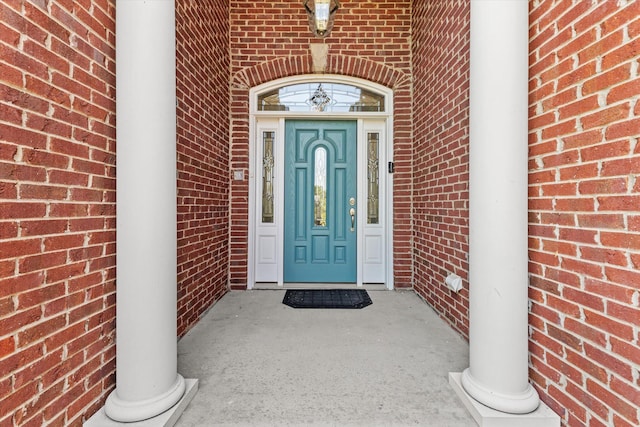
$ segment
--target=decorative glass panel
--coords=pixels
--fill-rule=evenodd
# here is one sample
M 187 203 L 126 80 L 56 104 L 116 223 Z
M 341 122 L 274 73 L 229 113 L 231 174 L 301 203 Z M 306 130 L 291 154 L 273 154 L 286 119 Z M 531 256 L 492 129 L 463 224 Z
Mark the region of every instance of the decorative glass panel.
M 325 227 L 326 225 L 327 203 L 327 170 L 326 166 L 327 156 L 327 152 L 325 148 L 320 147 L 315 150 L 314 159 L 314 225 Z
M 315 111 L 325 111 L 328 106 L 335 103 L 335 100 L 330 97 L 323 88 L 321 84 L 319 84 L 313 95 L 309 98 L 307 102 L 311 107 Z
M 367 181 L 368 185 L 367 196 L 367 224 L 379 224 L 379 133 L 375 133 L 368 133 L 367 140 Z
M 262 223 L 274 223 L 274 144 L 275 132 L 269 131 L 271 132 L 263 132 L 263 147 L 262 202 Z
M 330 83 L 304 83 L 286 86 L 276 89 L 258 96 L 258 111 L 281 111 L 304 112 L 316 111 L 325 112 L 384 112 L 385 96 L 353 85 Z

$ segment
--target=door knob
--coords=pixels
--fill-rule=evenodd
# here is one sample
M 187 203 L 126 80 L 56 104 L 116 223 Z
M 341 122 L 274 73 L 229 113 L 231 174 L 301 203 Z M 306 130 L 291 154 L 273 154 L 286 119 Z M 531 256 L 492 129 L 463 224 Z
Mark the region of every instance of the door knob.
M 352 231 L 352 233 L 355 229 L 355 208 L 350 208 L 349 213 L 351 217 L 351 227 L 350 231 Z

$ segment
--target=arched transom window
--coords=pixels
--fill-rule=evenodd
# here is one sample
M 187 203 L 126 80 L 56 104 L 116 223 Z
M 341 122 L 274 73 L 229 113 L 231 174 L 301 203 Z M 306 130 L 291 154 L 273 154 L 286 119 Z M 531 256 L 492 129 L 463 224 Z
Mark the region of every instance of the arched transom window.
M 343 112 L 385 112 L 385 96 L 358 86 L 342 83 L 320 82 L 308 82 L 283 86 L 258 95 L 257 106 L 257 111 L 320 112 L 338 113 Z

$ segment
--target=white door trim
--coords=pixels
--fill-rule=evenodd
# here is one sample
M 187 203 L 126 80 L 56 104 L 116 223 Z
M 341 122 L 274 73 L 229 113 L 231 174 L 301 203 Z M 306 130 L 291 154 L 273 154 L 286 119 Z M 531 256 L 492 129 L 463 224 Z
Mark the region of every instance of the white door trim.
M 283 270 L 284 160 L 284 123 L 286 119 L 303 118 L 318 120 L 350 119 L 357 120 L 358 138 L 358 203 L 357 216 L 358 232 L 357 255 L 357 287 L 367 283 L 383 283 L 387 289 L 393 289 L 393 175 L 388 172 L 388 164 L 393 161 L 393 90 L 383 86 L 353 77 L 330 75 L 301 75 L 275 80 L 250 89 L 249 153 L 248 256 L 247 289 L 253 289 L 257 283 L 265 282 L 283 287 Z M 385 95 L 385 112 L 352 112 L 338 113 L 316 112 L 257 111 L 257 95 L 282 86 L 303 83 L 341 83 L 355 85 Z M 380 225 L 368 225 L 366 215 L 366 199 L 367 189 L 366 172 L 366 135 L 370 132 L 378 132 L 380 136 L 380 220 Z M 263 132 L 275 132 L 275 153 L 274 223 L 265 224 L 261 221 L 262 199 L 260 195 L 262 179 L 261 161 L 263 149 L 260 138 Z M 370 251 L 371 241 L 381 245 L 380 250 Z M 371 260 L 377 256 L 381 258 L 376 263 Z M 237 178 L 242 179 L 241 170 Z

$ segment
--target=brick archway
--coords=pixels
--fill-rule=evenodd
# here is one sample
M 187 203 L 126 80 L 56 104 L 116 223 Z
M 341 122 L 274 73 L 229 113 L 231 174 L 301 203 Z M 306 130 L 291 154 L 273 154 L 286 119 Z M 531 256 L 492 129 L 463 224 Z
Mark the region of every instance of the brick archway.
M 374 61 L 357 57 L 338 55 L 328 55 L 325 73 L 360 78 L 394 89 L 394 159 L 396 170 L 394 177 L 394 199 L 398 201 L 394 206 L 394 217 L 401 228 L 394 238 L 394 280 L 396 288 L 410 287 L 412 283 L 412 272 L 410 243 L 411 227 L 411 141 L 412 131 L 411 108 L 411 78 L 404 72 Z M 245 177 L 249 174 L 249 92 L 251 88 L 267 82 L 282 78 L 313 73 L 311 55 L 278 58 L 243 69 L 235 73 L 231 79 L 230 91 L 231 155 L 230 163 L 232 171 L 242 171 Z M 229 281 L 232 289 L 246 289 L 247 283 L 249 222 L 248 217 L 249 208 L 248 204 L 249 184 L 246 180 L 231 180 L 231 208 L 230 267 Z
M 346 57 L 342 55 L 328 55 L 326 73 L 361 78 L 397 90 L 405 87 L 409 90 L 410 84 L 410 77 L 403 72 L 388 66 L 388 65 L 357 57 Z M 241 70 L 233 75 L 231 81 L 231 90 L 245 90 L 276 79 L 297 75 L 313 73 L 311 55 L 278 58 L 261 63 L 255 66 Z

